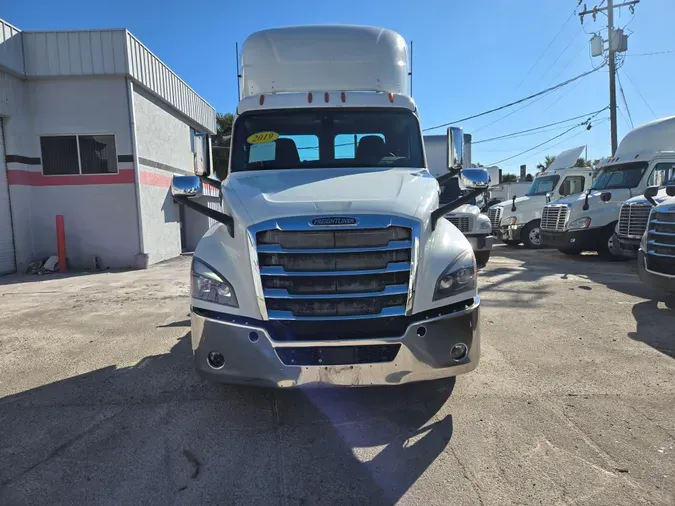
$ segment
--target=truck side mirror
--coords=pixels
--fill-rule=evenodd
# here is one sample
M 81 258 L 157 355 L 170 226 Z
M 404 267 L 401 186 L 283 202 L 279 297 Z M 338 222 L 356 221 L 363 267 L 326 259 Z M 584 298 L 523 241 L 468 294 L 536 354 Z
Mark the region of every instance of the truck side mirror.
M 652 206 L 657 206 L 657 202 L 653 199 L 658 193 L 659 187 L 657 186 L 651 186 L 647 188 L 646 188 L 643 195 L 649 201 Z
M 487 170 L 480 168 L 465 168 L 460 171 L 461 182 L 465 188 L 474 190 L 481 189 L 487 189 L 490 182 L 489 174 Z
M 547 203 L 551 202 L 551 200 L 553 196 L 553 192 L 547 192 L 546 195 L 546 201 Z
M 447 130 L 447 158 L 448 170 L 461 169 L 463 165 L 464 157 L 464 138 L 462 129 L 457 127 L 449 127 Z
M 671 197 L 675 196 L 675 185 L 671 185 L 673 186 L 667 186 L 666 189 L 666 194 Z
M 172 180 L 171 189 L 172 196 L 193 198 L 203 196 L 203 186 L 201 178 L 198 176 L 193 176 L 187 175 L 185 176 L 173 176 Z
M 602 192 L 600 196 L 601 201 L 606 202 L 610 201 L 612 196 L 611 192 Z

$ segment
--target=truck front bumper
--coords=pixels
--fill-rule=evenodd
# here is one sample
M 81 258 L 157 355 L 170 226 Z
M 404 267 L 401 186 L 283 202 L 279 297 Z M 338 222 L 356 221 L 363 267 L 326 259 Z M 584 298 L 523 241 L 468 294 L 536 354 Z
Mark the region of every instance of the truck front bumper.
M 494 238 L 492 235 L 467 235 L 465 236 L 471 245 L 474 251 L 489 251 L 492 249 Z
M 598 233 L 599 229 L 585 229 L 572 231 L 556 232 L 541 230 L 542 246 L 546 248 L 571 249 L 576 249 L 584 251 L 597 251 L 602 245 L 600 239 L 602 235 Z
M 454 376 L 472 371 L 478 365 L 480 354 L 479 298 L 475 297 L 467 307 L 441 316 L 423 318 L 410 323 L 402 336 L 389 338 L 324 340 L 318 334 L 313 341 L 282 340 L 270 330 L 271 326 L 257 320 L 235 321 L 230 315 L 192 308 L 192 344 L 197 371 L 207 379 L 218 382 L 273 387 L 298 387 L 311 385 L 344 386 L 393 385 Z M 459 360 L 452 359 L 450 352 L 453 346 L 461 343 L 467 347 L 467 354 Z M 221 353 L 225 360 L 222 368 L 214 369 L 207 356 L 213 352 Z M 330 326 L 330 320 L 323 324 Z
M 614 236 L 614 246 L 611 251 L 616 255 L 623 256 L 629 258 L 637 258 L 638 252 L 640 245 L 641 239 L 633 239 L 622 237 L 615 233 Z
M 642 249 L 638 250 L 638 274 L 641 281 L 645 284 L 656 288 L 671 295 L 675 295 L 675 274 L 667 274 L 654 272 L 648 269 L 647 259 Z

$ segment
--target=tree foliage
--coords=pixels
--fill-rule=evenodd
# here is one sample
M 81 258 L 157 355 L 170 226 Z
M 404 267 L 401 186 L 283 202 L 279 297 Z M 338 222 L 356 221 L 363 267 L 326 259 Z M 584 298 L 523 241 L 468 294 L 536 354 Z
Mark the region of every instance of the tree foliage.
M 551 166 L 554 161 L 556 157 L 552 156 L 546 155 L 544 162 L 542 163 L 537 164 L 536 168 L 542 171 L 546 170 Z
M 503 174 L 502 177 L 502 182 L 515 182 L 517 181 L 517 177 L 516 174 Z
M 591 165 L 591 161 L 583 158 L 578 158 L 574 166 L 577 167 L 590 167 Z
M 530 182 L 533 181 L 533 175 L 528 173 L 525 178 L 525 182 L 526 181 Z
M 234 115 L 230 113 L 218 113 L 216 117 L 217 127 L 217 133 L 212 138 L 213 157 L 214 171 L 219 180 L 224 180 L 229 171 L 230 138 L 232 133 L 232 126 L 234 119 Z

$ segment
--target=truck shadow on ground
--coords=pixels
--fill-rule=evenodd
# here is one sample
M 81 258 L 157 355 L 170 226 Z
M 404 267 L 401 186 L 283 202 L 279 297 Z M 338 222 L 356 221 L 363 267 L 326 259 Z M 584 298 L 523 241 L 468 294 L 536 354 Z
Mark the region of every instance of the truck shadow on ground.
M 631 310 L 636 322 L 636 331 L 628 334 L 630 338 L 647 344 L 660 352 L 669 356 L 675 359 L 675 298 L 667 298 L 662 308 L 657 300 L 649 300 L 635 304 Z
M 166 354 L 147 357 L 132 367 L 107 367 L 0 399 L 0 419 L 4 437 L 0 449 L 0 504 L 154 503 L 299 504 L 395 504 L 446 449 L 453 435 L 453 419 L 443 408 L 454 390 L 455 379 L 385 388 L 338 389 L 314 389 L 283 391 L 207 384 L 194 374 L 189 332 Z

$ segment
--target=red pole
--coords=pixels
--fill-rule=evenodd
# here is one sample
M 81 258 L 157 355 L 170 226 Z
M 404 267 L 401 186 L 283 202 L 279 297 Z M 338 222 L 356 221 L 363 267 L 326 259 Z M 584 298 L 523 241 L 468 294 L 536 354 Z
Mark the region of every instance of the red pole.
M 57 247 L 58 258 L 59 272 L 63 273 L 67 272 L 66 257 L 66 242 L 65 238 L 64 215 L 57 215 L 56 218 Z

